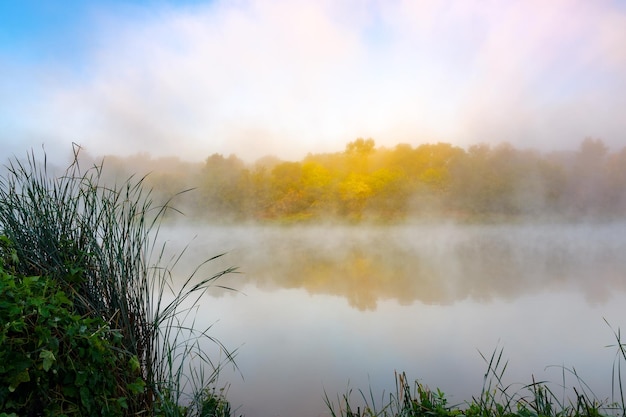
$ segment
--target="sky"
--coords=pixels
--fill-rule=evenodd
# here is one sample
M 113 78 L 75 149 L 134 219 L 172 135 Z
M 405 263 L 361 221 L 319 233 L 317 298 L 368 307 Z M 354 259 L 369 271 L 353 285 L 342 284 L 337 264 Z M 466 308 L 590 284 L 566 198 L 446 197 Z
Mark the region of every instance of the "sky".
M 517 147 L 545 150 L 576 149 L 585 137 L 601 138 L 613 151 L 626 147 L 626 0 L 212 0 L 110 0 L 2 0 L 0 10 L 0 159 L 43 146 L 47 153 L 70 154 L 72 141 L 93 155 L 149 153 L 154 156 L 175 155 L 190 161 L 201 161 L 214 153 L 235 154 L 248 162 L 270 154 L 288 160 L 299 160 L 309 153 L 338 152 L 357 137 L 373 138 L 378 146 L 445 142 L 464 147 L 474 144 L 508 142 Z

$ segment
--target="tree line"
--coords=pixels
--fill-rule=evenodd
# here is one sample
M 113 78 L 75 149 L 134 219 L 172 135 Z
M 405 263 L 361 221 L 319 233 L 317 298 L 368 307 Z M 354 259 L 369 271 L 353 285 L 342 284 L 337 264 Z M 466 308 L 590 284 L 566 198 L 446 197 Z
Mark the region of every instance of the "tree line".
M 445 218 L 459 221 L 552 218 L 563 218 L 567 220 L 623 218 L 626 212 L 626 148 L 611 152 L 601 139 L 585 138 L 576 150 L 545 153 L 531 149 L 519 149 L 507 143 L 471 145 L 466 149 L 446 143 L 423 144 L 416 146 L 400 144 L 392 148 L 377 147 L 373 139 L 359 138 L 347 144 L 342 152 L 309 154 L 300 161 L 284 161 L 269 155 L 249 165 L 235 155 L 212 154 L 202 163 L 188 163 L 173 157 L 153 159 L 146 153 L 129 157 L 106 157 L 105 163 L 112 175 L 117 176 L 140 171 L 151 172 L 145 180 L 154 190 L 155 198 L 165 199 L 188 187 L 194 189 L 180 196 L 181 208 L 188 216 L 213 221 L 297 221 L 320 220 L 359 221 L 399 221 L 415 218 Z

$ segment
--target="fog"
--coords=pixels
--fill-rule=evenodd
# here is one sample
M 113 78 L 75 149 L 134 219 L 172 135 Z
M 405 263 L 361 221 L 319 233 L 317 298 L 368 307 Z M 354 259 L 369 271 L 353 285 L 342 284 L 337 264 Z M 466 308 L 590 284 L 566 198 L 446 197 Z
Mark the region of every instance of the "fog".
M 156 5 L 142 1 L 90 3 L 44 8 L 18 4 L 5 5 L 0 55 L 4 64 L 0 70 L 0 118 L 2 146 L 15 150 L 44 143 L 52 150 L 79 141 L 93 153 L 127 155 L 148 151 L 158 156 L 171 155 L 198 162 L 211 153 L 237 154 L 251 162 L 269 153 L 287 159 L 300 159 L 308 152 L 330 152 L 355 137 L 374 137 L 383 145 L 445 141 L 463 147 L 480 140 L 494 144 L 502 141 L 549 150 L 569 147 L 588 135 L 602 137 L 613 149 L 623 146 L 626 59 L 622 47 L 626 38 L 626 14 L 620 2 L 589 2 L 584 0 L 511 2 L 484 5 L 479 2 L 455 4 L 439 0 L 423 2 L 388 1 L 346 2 L 300 0 L 272 2 L 255 0 L 239 2 L 163 1 Z
M 441 387 L 456 404 L 479 395 L 486 366 L 478 352 L 488 356 L 498 347 L 504 348 L 504 358 L 511 360 L 505 380 L 517 384 L 530 383 L 533 376 L 560 384 L 562 367 L 575 368 L 601 399 L 610 397 L 613 351 L 605 347 L 615 341 L 604 319 L 619 328 L 626 294 L 625 273 L 626 223 L 582 224 L 519 224 L 473 225 L 425 222 L 390 226 L 287 226 L 179 224 L 162 228 L 161 236 L 173 252 L 188 246 L 177 274 L 185 277 L 201 260 L 224 252 L 223 256 L 205 265 L 204 275 L 237 265 L 239 273 L 223 277 L 218 283 L 234 290 L 217 290 L 201 302 L 198 314 L 201 323 L 215 323 L 211 333 L 238 352 L 237 361 L 241 374 L 224 370 L 220 381 L 230 384 L 229 397 L 243 414 L 259 416 L 290 415 L 314 416 L 326 414 L 322 396 L 325 390 L 332 397 L 350 388 L 373 389 L 379 399 L 383 392 L 393 390 L 393 371 L 404 371 L 432 388 Z M 576 386 L 575 378 L 568 379 L 567 387 Z
M 186 217 L 168 211 L 159 236 L 172 254 L 187 248 L 175 271 L 177 280 L 187 277 L 202 260 L 224 253 L 197 272 L 200 277 L 234 266 L 239 270 L 217 282 L 234 290 L 215 289 L 198 307 L 198 325 L 214 324 L 211 334 L 235 350 L 241 374 L 225 370 L 220 381 L 230 384 L 229 398 L 240 413 L 253 417 L 324 415 L 323 391 L 331 396 L 349 387 L 390 391 L 395 369 L 450 394 L 454 404 L 479 394 L 485 367 L 479 355 L 504 345 L 511 382 L 529 383 L 532 376 L 560 381 L 560 372 L 546 373 L 545 365 L 575 366 L 602 399 L 609 396 L 612 354 L 602 347 L 613 342 L 603 317 L 618 327 L 623 313 L 626 267 L 626 117 L 626 10 L 621 2 L 584 0 L 504 2 L 390 1 L 247 1 L 68 2 L 45 8 L 19 1 L 0 4 L 0 160 L 43 145 L 52 163 L 72 155 L 70 143 L 77 142 L 97 165 L 101 154 L 116 168 L 103 174 L 107 182 L 152 172 L 145 180 L 157 206 L 184 189 L 197 188 L 173 200 Z M 379 147 L 353 156 L 343 145 L 358 138 L 374 138 Z M 269 154 L 272 166 L 253 163 Z
M 173 200 L 158 229 L 156 251 L 166 263 L 182 254 L 172 271 L 175 287 L 191 276 L 198 281 L 235 266 L 237 272 L 221 277 L 190 313 L 194 325 L 235 353 L 236 369 L 226 362 L 215 385 L 224 388 L 237 416 L 329 416 L 324 400 L 324 392 L 338 405 L 337 397 L 353 388 L 353 404 L 360 404 L 357 390 L 372 391 L 379 405 L 395 387 L 394 372 L 401 372 L 433 389 L 441 388 L 452 404 L 463 404 L 480 394 L 487 365 L 483 359 L 503 348 L 503 357 L 509 361 L 503 383 L 519 389 L 535 380 L 549 381 L 554 389 L 569 397 L 582 382 L 569 372 L 574 370 L 600 400 L 612 399 L 613 332 L 622 325 L 626 290 L 626 221 L 623 210 L 626 179 L 623 162 L 626 152 L 609 153 L 601 140 L 583 140 L 580 150 L 549 157 L 503 145 L 495 148 L 479 145 L 466 151 L 444 144 L 375 149 L 373 141 L 352 141 L 344 152 L 311 156 L 301 163 L 267 159 L 257 172 L 270 174 L 254 178 L 247 166 L 235 156 L 212 155 L 204 164 L 186 162 L 174 157 L 154 159 L 144 153 L 130 158 L 105 157 L 100 185 L 121 184 L 131 175 L 152 189 L 156 208 L 177 192 L 198 184 L 200 188 Z M 412 187 L 382 187 L 387 167 L 404 167 Z M 226 360 L 226 352 L 207 340 L 203 348 L 214 361 Z M 535 166 L 563 160 L 562 170 L 532 171 Z M 78 156 L 82 169 L 100 166 L 102 159 Z M 63 175 L 63 163 L 50 159 L 49 174 Z M 369 184 L 380 193 L 359 197 Z M 563 174 L 546 194 L 553 173 Z M 324 163 L 335 173 L 324 176 Z M 461 155 L 451 169 L 451 155 Z M 328 184 L 329 195 L 325 195 L 320 184 Z M 221 217 L 240 210 L 240 216 Z M 562 389 L 563 369 L 568 376 Z M 305 165 L 317 159 L 319 166 Z
M 243 284 L 251 282 L 263 288 L 302 288 L 312 294 L 338 295 L 345 298 L 351 306 L 363 310 L 374 310 L 380 300 L 393 300 L 401 304 L 410 304 L 417 301 L 427 304 L 450 304 L 467 299 L 475 301 L 489 301 L 495 299 L 512 299 L 541 292 L 578 291 L 591 304 L 607 301 L 615 291 L 623 291 L 626 287 L 622 274 L 626 271 L 626 259 L 622 256 L 626 243 L 626 223 L 605 224 L 488 225 L 416 224 L 372 227 L 342 226 L 296 226 L 288 227 L 254 226 L 180 226 L 175 229 L 178 236 L 171 243 L 189 240 L 188 255 L 198 259 L 205 255 L 226 253 L 223 261 L 239 267 L 244 276 L 235 278 Z

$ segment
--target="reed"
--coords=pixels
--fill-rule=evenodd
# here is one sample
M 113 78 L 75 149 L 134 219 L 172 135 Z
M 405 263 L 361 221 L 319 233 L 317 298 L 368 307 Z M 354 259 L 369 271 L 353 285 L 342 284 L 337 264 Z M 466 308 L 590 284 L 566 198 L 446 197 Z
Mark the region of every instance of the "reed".
M 39 160 L 32 150 L 25 160 L 11 159 L 6 167 L 6 172 L 0 179 L 0 233 L 8 238 L 19 261 L 15 266 L 17 274 L 25 276 L 46 276 L 55 280 L 62 289 L 73 296 L 75 308 L 80 315 L 100 318 L 122 334 L 124 350 L 138 359 L 146 386 L 145 392 L 129 408 L 129 414 L 156 412 L 160 415 L 205 415 L 202 410 L 210 401 L 223 399 L 210 390 L 224 361 L 234 364 L 233 355 L 219 341 L 210 336 L 210 328 L 196 329 L 194 321 L 194 307 L 205 293 L 223 275 L 235 272 L 233 267 L 208 276 L 199 276 L 200 266 L 180 285 L 174 285 L 173 272 L 183 253 L 165 260 L 165 244 L 157 244 L 160 224 L 165 213 L 173 209 L 171 201 L 159 206 L 153 204 L 150 191 L 144 186 L 145 177 L 131 177 L 123 183 L 105 184 L 102 178 L 103 164 L 82 168 L 79 161 L 80 146 L 73 145 L 73 162 L 59 175 L 54 176 L 45 155 Z M 206 341 L 214 343 L 222 354 L 223 362 L 217 363 L 204 351 Z
M 626 360 L 626 345 L 622 343 L 620 331 L 612 328 L 616 343 L 608 346 L 616 350 L 611 378 L 613 390 L 612 399 L 599 399 L 574 368 L 561 367 L 562 381 L 556 386 L 564 392 L 559 396 L 549 381 L 536 381 L 533 376 L 530 384 L 505 384 L 504 378 L 508 364 L 503 358 L 503 348 L 496 348 L 489 357 L 480 353 L 487 366 L 481 391 L 479 395 L 462 404 L 450 405 L 444 393 L 438 389 L 432 391 L 425 385 L 416 381 L 413 385 L 409 382 L 405 373 L 395 373 L 396 391 L 387 396 L 383 393 L 383 400 L 378 407 L 371 392 L 367 395 L 359 389 L 359 399 L 352 398 L 352 389 L 337 398 L 336 405 L 324 392 L 324 401 L 332 417 L 423 417 L 428 416 L 451 417 L 459 416 L 474 417 L 565 417 L 626 416 L 626 404 L 624 400 L 624 386 L 621 374 L 622 363 Z M 567 385 L 568 376 L 574 380 L 572 386 Z M 568 389 L 573 395 L 567 396 Z

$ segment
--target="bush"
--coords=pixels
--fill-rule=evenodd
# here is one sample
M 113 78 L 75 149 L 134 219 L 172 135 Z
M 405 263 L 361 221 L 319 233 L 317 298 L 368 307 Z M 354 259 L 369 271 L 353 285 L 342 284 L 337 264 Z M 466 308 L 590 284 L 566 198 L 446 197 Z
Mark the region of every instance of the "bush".
M 183 282 L 174 284 L 172 270 L 182 255 L 175 256 L 164 265 L 161 260 L 166 248 L 156 244 L 160 222 L 170 205 L 153 206 L 149 190 L 144 189 L 144 178 L 130 178 L 123 183 L 107 184 L 102 181 L 102 164 L 82 170 L 78 157 L 80 146 L 74 146 L 74 160 L 60 176 L 53 176 L 44 157 L 39 162 L 32 151 L 25 162 L 18 159 L 9 162 L 5 175 L 0 178 L 0 235 L 7 236 L 0 244 L 0 258 L 4 259 L 5 282 L 0 298 L 11 318 L 3 319 L 3 337 L 12 344 L 3 354 L 20 356 L 7 368 L 0 368 L 0 377 L 9 383 L 2 392 L 5 408 L 38 415 L 39 409 L 54 408 L 53 414 L 116 415 L 123 411 L 125 415 L 204 416 L 221 364 L 212 362 L 202 341 L 216 342 L 228 361 L 233 359 L 230 353 L 204 329 L 195 329 L 192 309 L 216 279 L 235 270 L 230 268 L 207 277 L 195 279 L 198 269 Z
M 129 398 L 143 392 L 144 383 L 140 375 L 137 357 L 129 355 L 121 346 L 121 332 L 111 329 L 102 319 L 91 317 L 82 317 L 74 313 L 73 301 L 53 280 L 43 277 L 17 277 L 0 268 L 0 410 L 22 416 L 122 416 L 128 408 Z

